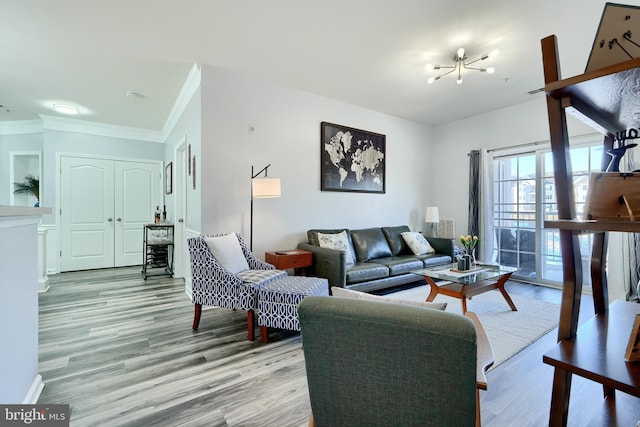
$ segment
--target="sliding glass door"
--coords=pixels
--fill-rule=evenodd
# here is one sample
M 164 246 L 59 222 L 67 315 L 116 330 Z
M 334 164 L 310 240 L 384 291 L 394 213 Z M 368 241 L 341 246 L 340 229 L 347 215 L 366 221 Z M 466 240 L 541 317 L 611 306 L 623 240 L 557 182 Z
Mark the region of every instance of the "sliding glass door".
M 558 218 L 552 157 L 549 149 L 532 152 L 501 156 L 494 156 L 493 199 L 494 259 L 499 263 L 519 268 L 518 272 L 513 274 L 529 280 L 554 284 L 562 284 L 562 264 L 559 235 L 558 230 L 544 229 L 544 221 Z M 590 173 L 599 171 L 602 157 L 602 143 L 596 139 L 589 144 L 571 148 L 570 153 L 572 164 L 577 217 L 582 218 L 588 191 Z M 579 237 L 583 266 L 584 286 L 590 286 L 589 268 L 592 240 L 591 235 L 583 235 Z
M 494 190 L 493 199 L 494 203 L 493 220 L 495 248 L 497 248 L 496 261 L 501 264 L 520 268 L 518 275 L 532 278 L 536 278 L 536 202 L 537 198 L 536 167 L 536 154 L 527 154 L 494 159 Z

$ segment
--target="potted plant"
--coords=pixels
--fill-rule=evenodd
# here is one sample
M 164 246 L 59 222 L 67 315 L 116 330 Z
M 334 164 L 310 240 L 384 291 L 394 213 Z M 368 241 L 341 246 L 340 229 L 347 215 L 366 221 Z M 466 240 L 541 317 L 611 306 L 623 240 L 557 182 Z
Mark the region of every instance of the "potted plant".
M 19 183 L 14 183 L 14 194 L 29 194 L 34 196 L 37 200 L 35 207 L 39 207 L 39 178 L 37 178 L 33 175 L 27 174 L 23 182 Z

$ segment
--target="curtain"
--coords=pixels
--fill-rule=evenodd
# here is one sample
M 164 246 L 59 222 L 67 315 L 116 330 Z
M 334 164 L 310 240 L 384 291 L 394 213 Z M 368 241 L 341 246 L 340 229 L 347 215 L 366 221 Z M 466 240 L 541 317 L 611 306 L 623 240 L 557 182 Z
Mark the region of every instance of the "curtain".
M 495 255 L 494 256 L 492 193 L 492 172 L 493 156 L 485 149 L 473 150 L 469 153 L 470 162 L 469 175 L 469 201 L 468 224 L 468 234 L 480 236 L 480 243 L 476 254 L 479 260 L 488 261 L 494 261 Z
M 469 154 L 470 163 L 469 168 L 469 193 L 468 216 L 468 234 L 472 236 L 479 234 L 479 216 L 480 194 L 480 150 L 472 150 Z

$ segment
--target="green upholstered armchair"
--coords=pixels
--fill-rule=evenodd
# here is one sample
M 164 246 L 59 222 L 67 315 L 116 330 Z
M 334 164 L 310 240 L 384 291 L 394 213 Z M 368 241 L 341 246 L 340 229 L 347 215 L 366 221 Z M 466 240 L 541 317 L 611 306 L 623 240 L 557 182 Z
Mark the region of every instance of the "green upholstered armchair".
M 477 331 L 475 314 L 469 317 L 441 311 L 406 305 L 349 298 L 331 297 L 307 297 L 300 303 L 298 311 L 302 330 L 303 345 L 312 413 L 309 425 L 326 426 L 473 426 L 479 423 L 478 388 L 486 388 L 485 369 L 492 363 L 493 355 L 489 345 L 487 356 L 478 357 L 478 339 L 487 340 L 482 327 Z

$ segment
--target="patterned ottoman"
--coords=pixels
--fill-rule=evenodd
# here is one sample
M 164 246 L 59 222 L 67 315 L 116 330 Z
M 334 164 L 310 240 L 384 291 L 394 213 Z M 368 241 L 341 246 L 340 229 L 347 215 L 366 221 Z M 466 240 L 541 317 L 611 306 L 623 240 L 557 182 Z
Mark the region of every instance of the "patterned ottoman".
M 258 290 L 258 324 L 261 328 L 261 342 L 268 342 L 268 327 L 290 330 L 300 331 L 300 326 L 297 311 L 297 307 L 304 297 L 312 295 L 328 295 L 328 283 L 327 279 L 313 277 L 289 276 L 264 285 Z

